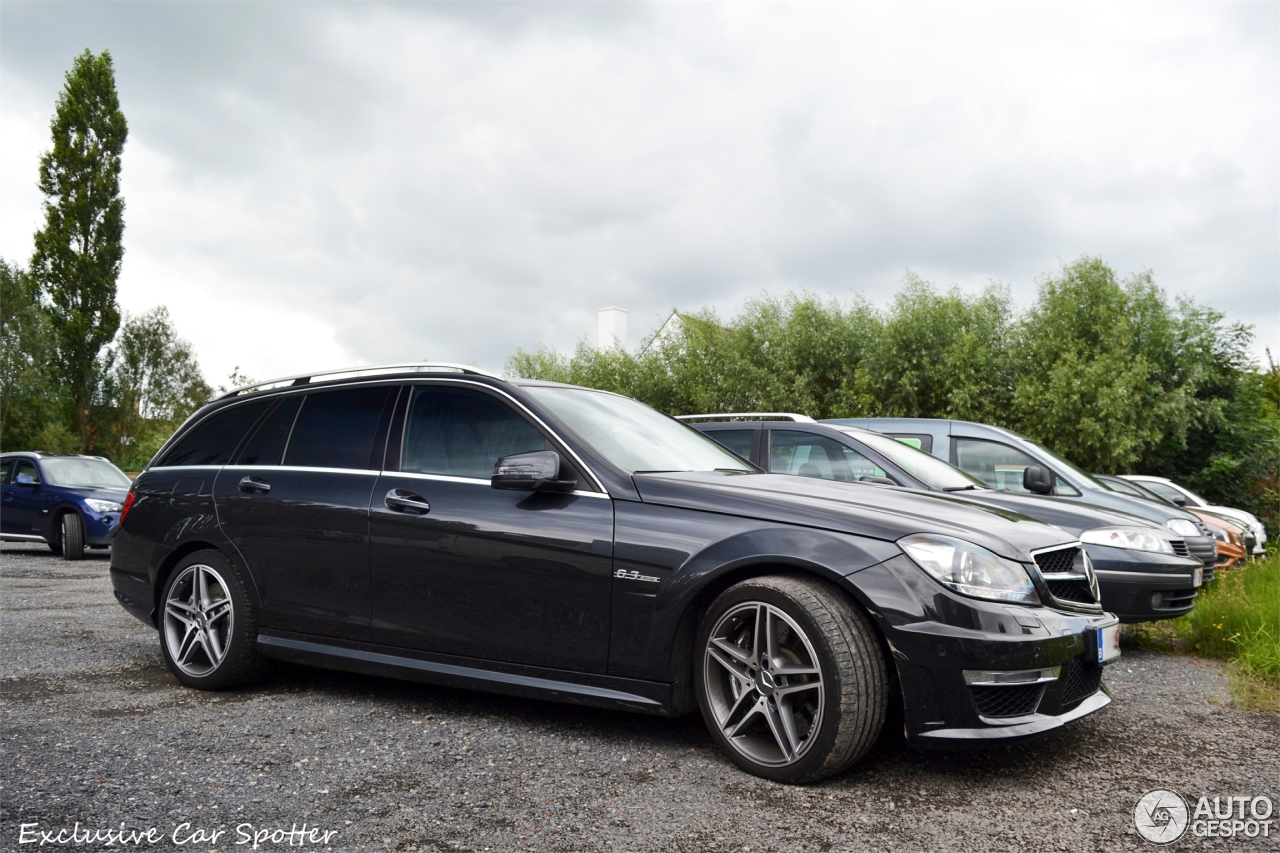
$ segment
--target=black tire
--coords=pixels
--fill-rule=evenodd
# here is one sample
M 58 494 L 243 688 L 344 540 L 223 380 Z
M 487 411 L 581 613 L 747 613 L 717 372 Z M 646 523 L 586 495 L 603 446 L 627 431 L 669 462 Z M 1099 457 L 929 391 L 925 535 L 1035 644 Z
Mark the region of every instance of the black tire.
M 256 612 L 241 571 L 219 551 L 205 550 L 192 553 L 179 562 L 169 574 L 160 601 L 160 642 L 165 660 L 174 676 L 185 685 L 204 690 L 222 690 L 242 685 L 258 678 L 265 666 L 265 661 L 257 650 Z M 201 599 L 201 574 L 208 596 Z
M 85 549 L 83 520 L 77 512 L 68 511 L 59 518 L 59 539 L 62 555 L 65 560 L 79 560 L 83 558 Z
M 809 783 L 841 772 L 860 760 L 874 745 L 884 725 L 890 689 L 887 665 L 874 629 L 859 607 L 829 585 L 817 579 L 791 576 L 767 576 L 741 582 L 722 593 L 703 614 L 695 648 L 695 689 L 704 720 L 718 746 L 744 771 L 782 783 Z M 770 657 L 752 652 L 762 613 L 765 626 L 773 625 L 780 656 Z M 717 645 L 709 651 L 714 632 Z

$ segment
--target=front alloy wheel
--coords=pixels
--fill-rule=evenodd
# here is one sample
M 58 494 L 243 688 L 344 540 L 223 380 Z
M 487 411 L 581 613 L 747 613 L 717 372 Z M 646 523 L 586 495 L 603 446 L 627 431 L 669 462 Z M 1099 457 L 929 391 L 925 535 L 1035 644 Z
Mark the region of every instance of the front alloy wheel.
M 822 675 L 810 639 L 785 612 L 764 602 L 749 600 L 725 613 L 712 630 L 705 649 L 704 674 L 709 704 L 720 732 L 739 753 L 762 765 L 780 767 L 795 762 L 809 750 L 822 719 L 824 701 Z
M 695 669 L 696 694 L 705 722 L 721 749 L 743 770 L 778 782 L 807 783 L 838 773 L 855 763 L 871 748 L 883 727 L 888 701 L 888 668 L 874 628 L 858 606 L 838 590 L 817 578 L 797 576 L 766 576 L 741 582 L 722 593 L 704 613 L 697 646 L 701 658 Z

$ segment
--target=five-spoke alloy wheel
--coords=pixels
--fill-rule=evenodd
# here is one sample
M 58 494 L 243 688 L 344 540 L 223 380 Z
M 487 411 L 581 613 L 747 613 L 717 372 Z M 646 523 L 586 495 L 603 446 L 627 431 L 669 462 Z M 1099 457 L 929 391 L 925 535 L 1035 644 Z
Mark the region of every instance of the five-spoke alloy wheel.
M 769 576 L 746 581 L 723 592 L 705 613 L 699 637 L 701 656 L 696 672 L 699 703 L 708 726 L 720 746 L 744 770 L 779 781 L 809 782 L 842 771 L 863 756 L 880 734 L 887 706 L 888 676 L 884 658 L 872 628 L 863 614 L 836 590 L 816 579 L 784 576 Z
M 162 647 L 168 665 L 178 679 L 189 686 L 211 689 L 225 688 L 243 682 L 257 666 L 256 629 L 252 606 L 239 575 L 231 564 L 218 552 L 202 551 L 188 556 L 175 567 L 165 586 L 161 616 Z

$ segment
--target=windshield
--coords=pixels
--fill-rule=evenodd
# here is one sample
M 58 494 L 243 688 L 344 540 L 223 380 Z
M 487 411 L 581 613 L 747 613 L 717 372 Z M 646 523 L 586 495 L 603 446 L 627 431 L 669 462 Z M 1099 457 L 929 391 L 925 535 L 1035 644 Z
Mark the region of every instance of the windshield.
M 1084 486 L 1100 491 L 1111 491 L 1106 485 L 1050 451 L 1042 445 L 1037 442 L 1023 439 L 1024 443 L 1034 448 L 1054 466 L 1061 471 L 1075 475 Z
M 47 481 L 54 485 L 71 487 L 127 489 L 132 485 L 130 479 L 114 465 L 104 460 L 73 457 L 45 458 L 39 460 Z
M 694 429 L 630 398 L 593 390 L 534 386 L 527 388 L 528 392 L 563 421 L 596 451 L 617 466 L 631 473 L 666 471 L 714 471 L 750 472 L 754 470 L 741 459 Z
M 841 431 L 872 448 L 919 480 L 932 488 L 947 491 L 988 488 L 986 484 L 961 470 L 925 452 L 891 437 L 878 434 L 846 429 Z

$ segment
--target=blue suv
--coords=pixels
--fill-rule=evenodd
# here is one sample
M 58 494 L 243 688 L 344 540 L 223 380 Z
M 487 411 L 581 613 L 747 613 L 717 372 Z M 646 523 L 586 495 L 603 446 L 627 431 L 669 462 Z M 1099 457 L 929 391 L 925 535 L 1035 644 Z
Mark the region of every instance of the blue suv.
M 35 452 L 15 452 L 0 455 L 0 487 L 3 505 L 0 515 L 0 539 L 8 541 L 42 541 L 69 561 L 83 558 L 85 547 L 104 548 L 111 544 L 126 506 L 131 480 L 119 469 L 103 457 L 58 455 Z

